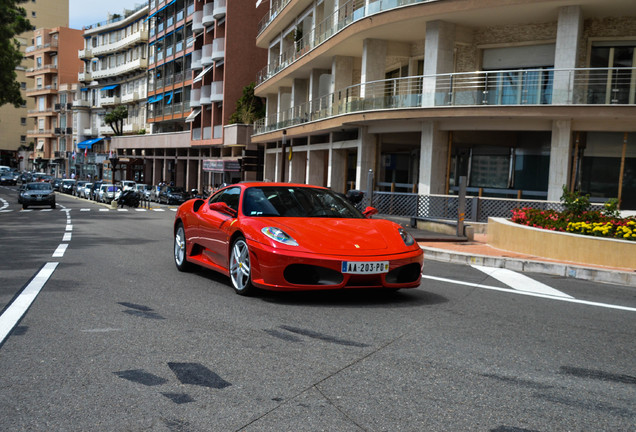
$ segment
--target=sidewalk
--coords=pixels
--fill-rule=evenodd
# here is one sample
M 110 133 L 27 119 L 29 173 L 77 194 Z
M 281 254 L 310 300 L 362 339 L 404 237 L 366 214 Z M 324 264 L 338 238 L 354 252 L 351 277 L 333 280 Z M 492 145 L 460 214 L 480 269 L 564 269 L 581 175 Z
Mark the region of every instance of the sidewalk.
M 385 217 L 401 225 L 414 237 L 425 253 L 425 260 L 433 260 L 460 264 L 485 266 L 489 267 L 504 268 L 516 271 L 531 272 L 606 283 L 610 283 L 636 287 L 636 273 L 635 269 L 616 268 L 556 260 L 542 257 L 522 254 L 497 249 L 489 245 L 485 234 L 475 234 L 473 242 L 464 238 L 417 229 L 410 226 L 410 219 L 404 218 Z

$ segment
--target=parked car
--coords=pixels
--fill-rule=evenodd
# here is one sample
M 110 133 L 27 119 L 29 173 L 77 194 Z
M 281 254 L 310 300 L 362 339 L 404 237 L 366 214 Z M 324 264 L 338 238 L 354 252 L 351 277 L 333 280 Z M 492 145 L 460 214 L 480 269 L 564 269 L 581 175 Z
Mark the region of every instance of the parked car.
M 121 189 L 113 184 L 107 183 L 102 183 L 98 193 L 98 197 L 97 201 L 105 203 L 111 203 L 111 201 L 116 200 L 121 192 Z
M 81 198 L 90 199 L 91 188 L 92 188 L 93 183 L 86 182 L 82 187 L 78 187 L 78 196 Z
M 136 191 L 140 194 L 141 198 L 146 200 L 150 200 L 150 195 L 152 188 L 153 187 L 146 184 L 136 183 Z
M 30 206 L 48 206 L 52 209 L 56 209 L 55 192 L 49 182 L 32 182 L 24 184 L 20 189 L 18 201 L 22 204 L 23 209 L 26 209 Z
M 28 172 L 23 172 L 19 177 L 19 182 L 22 183 L 27 183 L 32 181 L 32 174 Z
M 389 220 L 370 217 L 378 211 L 370 206 L 362 213 L 342 196 L 324 187 L 284 183 L 251 182 L 232 185 L 218 191 L 207 200 L 199 199 L 189 200 L 178 208 L 174 224 L 174 260 L 179 271 L 186 271 L 194 264 L 229 275 L 233 287 L 238 294 L 247 295 L 256 288 L 284 291 L 354 288 L 374 288 L 389 289 L 414 288 L 420 285 L 424 252 L 411 235 L 399 225 Z
M 102 184 L 103 184 L 103 181 L 94 181 L 92 185 L 90 193 L 90 199 L 96 201 L 98 200 L 98 193 Z
M 59 191 L 61 187 L 63 179 L 61 178 L 54 178 L 51 182 L 52 185 L 54 190 Z
M 124 180 L 120 182 L 119 183 L 122 190 L 122 191 L 129 190 L 129 189 L 134 190 L 136 189 L 136 183 L 133 181 L 128 180 Z
M 59 189 L 59 191 L 67 194 L 71 194 L 75 185 L 76 181 L 73 179 L 63 179 Z
M 75 196 L 79 197 L 80 195 L 80 190 L 83 189 L 84 185 L 88 182 L 84 180 L 77 180 L 73 188 L 72 193 Z
M 169 186 L 163 186 L 159 192 L 158 203 L 175 204 L 181 204 L 190 199 L 190 195 L 183 187 Z

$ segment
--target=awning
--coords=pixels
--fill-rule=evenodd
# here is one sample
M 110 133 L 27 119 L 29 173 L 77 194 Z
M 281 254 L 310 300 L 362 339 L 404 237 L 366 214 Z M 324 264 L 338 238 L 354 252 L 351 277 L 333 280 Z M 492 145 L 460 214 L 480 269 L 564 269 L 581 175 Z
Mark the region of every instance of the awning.
M 77 143 L 77 148 L 80 149 L 91 149 L 92 145 L 105 139 L 105 137 L 98 137 L 100 138 L 95 138 L 83 141 L 79 143 Z
M 173 98 L 173 94 L 171 90 L 170 92 L 165 93 L 165 95 L 167 98 L 166 104 L 171 104 Z
M 36 150 L 42 150 L 42 149 L 44 146 L 44 141 L 39 141 L 37 145 Z
M 103 91 L 106 90 L 111 90 L 119 86 L 119 84 L 115 84 L 113 85 L 106 86 L 100 89 Z
M 151 103 L 155 102 L 155 100 L 156 96 L 150 96 L 152 97 L 148 98 L 147 103 Z
M 160 94 L 160 95 L 155 96 L 154 100 L 151 102 L 154 103 L 158 102 L 162 100 L 164 96 L 164 94 Z
M 176 1 L 177 0 L 172 0 L 172 1 L 164 6 L 160 9 L 155 12 L 147 17 L 144 21 L 148 21 L 151 18 L 158 13 L 162 11 L 169 6 L 175 3 Z
M 201 110 L 201 108 L 196 108 L 195 110 L 191 112 L 185 120 L 185 122 L 193 122 L 198 115 L 200 114 Z
M 209 65 L 200 73 L 194 78 L 193 83 L 195 83 L 203 79 L 204 75 L 214 67 L 214 65 Z

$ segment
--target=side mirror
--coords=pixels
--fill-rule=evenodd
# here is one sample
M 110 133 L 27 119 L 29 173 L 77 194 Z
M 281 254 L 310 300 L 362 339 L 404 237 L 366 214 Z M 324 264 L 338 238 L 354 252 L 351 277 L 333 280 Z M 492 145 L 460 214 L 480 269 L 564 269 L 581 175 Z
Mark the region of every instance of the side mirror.
M 209 208 L 212 210 L 225 214 L 226 214 L 234 218 L 237 216 L 237 211 L 228 206 L 226 203 L 222 202 L 215 202 L 211 204 L 210 204 Z
M 363 212 L 363 215 L 368 218 L 372 216 L 373 215 L 378 214 L 379 212 L 376 208 L 368 206 Z

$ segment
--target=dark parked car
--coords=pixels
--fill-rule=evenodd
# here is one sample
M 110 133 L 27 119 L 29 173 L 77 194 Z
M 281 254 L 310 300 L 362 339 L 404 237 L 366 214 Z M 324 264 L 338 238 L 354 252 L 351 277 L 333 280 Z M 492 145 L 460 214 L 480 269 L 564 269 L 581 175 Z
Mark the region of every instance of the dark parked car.
M 59 191 L 67 194 L 71 194 L 73 190 L 76 183 L 77 182 L 73 179 L 63 179 Z
M 30 206 L 48 206 L 52 209 L 56 209 L 55 193 L 50 183 L 46 182 L 33 182 L 31 183 L 27 183 L 21 186 L 19 193 L 18 201 L 22 204 L 23 209 L 26 209 Z
M 181 204 L 190 199 L 190 195 L 183 187 L 167 186 L 163 186 L 159 192 L 158 203 L 175 204 Z
M 54 190 L 59 191 L 61 187 L 63 179 L 59 178 L 56 178 L 51 182 Z

